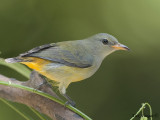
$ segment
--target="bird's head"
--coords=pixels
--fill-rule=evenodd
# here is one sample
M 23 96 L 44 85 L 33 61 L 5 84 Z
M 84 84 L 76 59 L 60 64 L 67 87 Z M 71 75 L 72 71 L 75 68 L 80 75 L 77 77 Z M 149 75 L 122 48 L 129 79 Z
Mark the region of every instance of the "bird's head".
M 118 42 L 118 40 L 113 36 L 109 34 L 105 33 L 101 33 L 97 34 L 93 36 L 92 36 L 89 38 L 88 39 L 92 45 L 92 49 L 94 53 L 95 50 L 95 53 L 103 56 L 104 57 L 105 57 L 111 53 L 117 50 L 128 50 L 130 49 L 126 46 Z

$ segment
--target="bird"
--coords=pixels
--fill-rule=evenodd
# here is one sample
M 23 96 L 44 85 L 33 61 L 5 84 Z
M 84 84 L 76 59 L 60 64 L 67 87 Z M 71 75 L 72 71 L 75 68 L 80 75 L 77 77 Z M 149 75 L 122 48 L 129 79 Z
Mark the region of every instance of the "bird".
M 97 34 L 92 36 L 81 40 L 77 40 L 65 41 L 54 43 L 47 44 L 37 47 L 34 48 L 24 53 L 23 53 L 16 57 L 4 59 L 8 63 L 14 63 L 18 62 L 23 64 L 36 71 L 50 80 L 58 83 L 57 85 L 60 93 L 61 93 L 71 105 L 74 105 L 74 103 L 70 97 L 66 94 L 66 90 L 70 83 L 75 82 L 77 82 L 86 79 L 90 77 L 98 70 L 101 65 L 102 62 L 106 57 L 107 56 L 115 51 L 120 50 L 128 50 L 130 49 L 126 46 L 118 42 L 118 40 L 113 36 L 107 33 L 99 33 Z

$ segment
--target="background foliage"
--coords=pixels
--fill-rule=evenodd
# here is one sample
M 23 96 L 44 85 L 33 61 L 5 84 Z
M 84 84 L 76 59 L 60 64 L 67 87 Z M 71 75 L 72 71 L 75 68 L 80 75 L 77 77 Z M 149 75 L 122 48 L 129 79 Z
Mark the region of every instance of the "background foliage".
M 160 108 L 159 104 L 160 98 L 159 92 L 160 88 L 160 82 L 159 78 L 160 72 L 160 63 L 159 65 L 160 57 L 159 53 L 160 49 L 160 33 L 159 35 L 160 27 L 160 0 L 87 0 L 57 0 L 48 1 L 40 0 L 0 0 L 0 51 L 2 52 L 1 57 L 7 58 L 8 57 L 13 57 L 32 48 L 43 44 L 68 40 L 82 39 L 97 33 L 109 33 L 117 37 L 120 42 L 128 46 L 132 50 L 129 52 L 119 51 L 107 57 L 96 74 L 87 80 L 71 84 L 67 92 L 76 102 L 78 108 L 95 120 L 101 120 L 105 119 L 115 120 L 119 119 L 124 120 L 131 118 L 133 114 L 137 111 L 140 106 L 140 104 L 147 101 L 151 104 L 153 110 L 153 114 L 157 113 L 160 114 Z M 23 119 L 18 114 L 4 104 L 0 103 L 1 108 L 0 113 L 1 119 L 8 120 L 15 118 L 19 120 Z M 17 73 L 3 66 L 0 66 L 0 73 L 13 78 L 27 80 Z M 15 104 L 24 112 L 31 115 L 27 108 L 22 105 Z M 160 118 L 154 118 L 155 120 Z

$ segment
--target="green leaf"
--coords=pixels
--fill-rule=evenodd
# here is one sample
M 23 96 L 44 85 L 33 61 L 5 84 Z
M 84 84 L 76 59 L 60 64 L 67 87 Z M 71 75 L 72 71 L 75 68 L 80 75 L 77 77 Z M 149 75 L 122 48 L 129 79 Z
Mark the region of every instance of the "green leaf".
M 18 72 L 24 76 L 28 78 L 29 78 L 31 71 L 32 70 L 30 70 L 26 67 L 23 65 L 19 63 L 6 63 L 4 59 L 2 58 L 0 58 L 0 65 L 3 65 L 8 67 Z
M 30 120 L 31 119 L 19 110 L 13 105 L 7 101 L 1 98 L 0 99 L 0 100 L 14 110 L 26 120 Z

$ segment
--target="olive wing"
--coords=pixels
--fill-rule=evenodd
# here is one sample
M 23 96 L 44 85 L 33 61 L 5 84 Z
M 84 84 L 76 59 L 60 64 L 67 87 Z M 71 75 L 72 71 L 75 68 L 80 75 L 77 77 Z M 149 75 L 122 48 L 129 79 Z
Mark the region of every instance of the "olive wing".
M 27 52 L 20 55 L 22 57 L 36 57 L 44 59 L 49 60 L 55 63 L 63 64 L 67 66 L 82 68 L 87 68 L 92 66 L 93 60 L 93 56 L 87 53 L 85 47 L 81 45 L 76 45 L 68 44 L 61 45 L 54 43 L 50 44 L 49 44 L 37 47 Z

